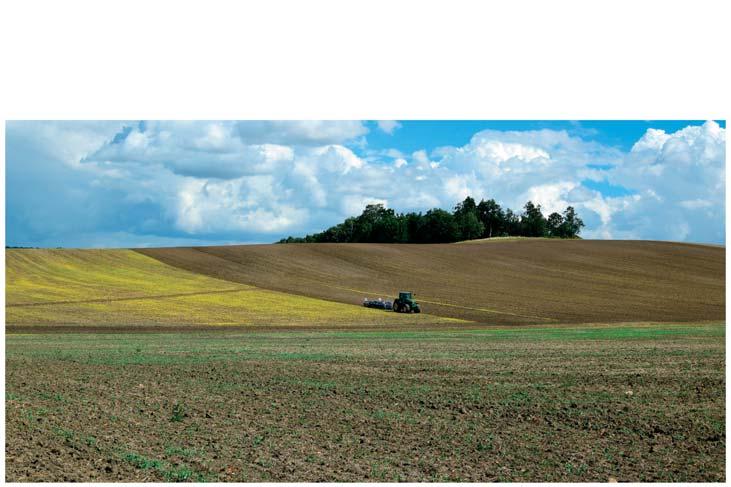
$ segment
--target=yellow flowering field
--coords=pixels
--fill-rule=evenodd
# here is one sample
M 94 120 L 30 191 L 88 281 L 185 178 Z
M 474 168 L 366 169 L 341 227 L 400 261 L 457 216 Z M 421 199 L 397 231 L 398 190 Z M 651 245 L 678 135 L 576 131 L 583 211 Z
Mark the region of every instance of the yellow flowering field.
M 459 321 L 426 315 L 404 315 L 312 298 L 272 291 L 218 279 L 173 267 L 131 250 L 7 249 L 6 254 L 6 324 L 11 325 L 279 325 L 305 326 L 362 324 L 445 323 Z

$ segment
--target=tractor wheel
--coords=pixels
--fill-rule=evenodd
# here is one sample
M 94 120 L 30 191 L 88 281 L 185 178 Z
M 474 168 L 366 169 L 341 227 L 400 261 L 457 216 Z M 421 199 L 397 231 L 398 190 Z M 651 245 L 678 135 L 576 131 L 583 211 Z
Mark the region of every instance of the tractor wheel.
M 400 307 L 398 302 L 394 302 L 396 303 L 393 303 L 393 311 L 396 312 L 400 312 Z
M 412 311 L 411 307 L 408 303 L 404 305 L 404 312 L 407 313 L 411 313 Z
M 414 308 L 414 313 L 420 313 L 420 308 Z

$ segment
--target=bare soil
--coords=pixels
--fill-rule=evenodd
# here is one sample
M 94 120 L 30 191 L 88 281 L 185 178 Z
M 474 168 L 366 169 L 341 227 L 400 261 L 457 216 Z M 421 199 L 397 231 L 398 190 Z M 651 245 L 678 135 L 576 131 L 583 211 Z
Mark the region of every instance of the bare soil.
M 419 245 L 380 244 L 294 244 L 211 247 L 137 249 L 142 253 L 174 266 L 226 280 L 274 290 L 358 305 L 364 297 L 393 297 L 400 290 L 413 290 L 427 313 L 491 324 L 528 324 L 654 321 L 658 322 L 720 320 L 725 318 L 725 248 L 669 242 L 526 239 L 469 244 Z
M 516 328 L 485 330 L 380 332 L 366 331 L 170 333 L 160 334 L 55 334 L 7 335 L 6 344 L 6 481 L 515 481 L 725 481 L 725 431 L 724 324 L 706 325 L 670 325 Z

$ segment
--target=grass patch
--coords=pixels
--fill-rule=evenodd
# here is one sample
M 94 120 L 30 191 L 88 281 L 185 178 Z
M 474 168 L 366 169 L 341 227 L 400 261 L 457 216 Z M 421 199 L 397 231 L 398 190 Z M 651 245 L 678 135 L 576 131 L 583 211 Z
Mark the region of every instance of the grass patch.
M 169 446 L 165 448 L 165 454 L 168 456 L 178 456 L 187 458 L 201 455 L 203 452 L 197 449 L 193 448 L 188 448 L 177 446 Z
M 202 482 L 206 480 L 204 475 L 195 471 L 189 467 L 184 465 L 180 466 L 174 466 L 167 462 L 151 458 L 135 453 L 127 453 L 123 455 L 123 459 L 134 466 L 139 469 L 146 470 L 152 469 L 162 476 L 166 482 L 182 482 L 192 480 L 198 482 Z
M 182 422 L 185 416 L 186 416 L 184 404 L 177 402 L 173 404 L 172 413 L 170 420 L 173 422 Z

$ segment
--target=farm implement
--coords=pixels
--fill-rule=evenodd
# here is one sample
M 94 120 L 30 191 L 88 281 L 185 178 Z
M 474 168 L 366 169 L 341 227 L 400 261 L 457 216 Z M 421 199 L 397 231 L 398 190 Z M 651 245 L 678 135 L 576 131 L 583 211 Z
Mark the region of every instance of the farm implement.
M 421 313 L 420 305 L 414 300 L 412 292 L 403 292 L 402 290 L 394 301 L 383 300 L 382 298 L 372 299 L 366 298 L 363 302 L 363 306 L 373 308 L 387 310 L 391 310 L 402 313 Z
M 381 298 L 375 299 L 371 299 L 365 298 L 362 305 L 366 307 L 387 310 L 392 310 L 392 302 L 384 300 Z

